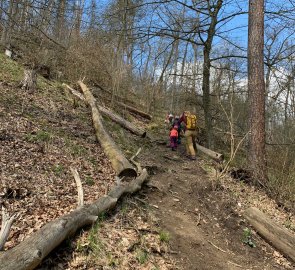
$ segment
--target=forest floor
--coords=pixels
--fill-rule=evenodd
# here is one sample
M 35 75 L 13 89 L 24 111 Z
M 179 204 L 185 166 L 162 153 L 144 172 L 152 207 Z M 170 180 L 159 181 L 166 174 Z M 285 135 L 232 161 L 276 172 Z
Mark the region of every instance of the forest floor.
M 136 195 L 123 198 L 115 209 L 101 216 L 93 226 L 82 230 L 51 253 L 37 269 L 102 269 L 106 270 L 113 269 L 163 270 L 168 269 L 199 270 L 214 269 L 295 269 L 293 265 L 264 241 L 253 231 L 249 231 L 250 226 L 243 217 L 243 211 L 250 206 L 256 206 L 277 222 L 294 232 L 295 228 L 294 216 L 282 209 L 261 190 L 225 175 L 221 179 L 216 177 L 215 164 L 199 153 L 196 161 L 187 160 L 183 155 L 185 145 L 181 144 L 177 152 L 173 152 L 164 145 L 154 144 L 130 134 L 118 126 L 105 119 L 105 123 L 114 139 L 129 158 L 139 147 L 143 149 L 137 160 L 148 170 L 150 176 L 145 186 Z M 23 71 L 11 61 L 4 66 L 10 68 L 9 72 L 0 71 L 0 204 L 6 207 L 10 213 L 16 213 L 20 216 L 14 223 L 5 249 L 11 248 L 28 237 L 47 222 L 73 210 L 77 207 L 77 191 L 70 167 L 76 168 L 81 176 L 86 204 L 107 193 L 115 183 L 115 174 L 101 148 L 95 139 L 89 110 L 82 102 L 76 101 L 59 85 L 41 79 L 39 83 L 42 87 L 30 94 L 19 89 L 16 82 L 9 77 L 14 72 L 20 75 Z M 158 124 L 157 133 L 153 133 L 158 139 L 165 140 L 167 131 Z M 129 115 L 129 119 L 147 128 L 152 127 L 155 123 L 150 124 L 139 121 Z M 249 247 L 245 238 L 255 243 L 256 247 Z
M 140 269 L 152 270 L 179 269 L 185 270 L 236 269 L 258 269 L 262 270 L 281 269 L 295 269 L 295 266 L 274 249 L 254 232 L 243 216 L 243 211 L 251 206 L 255 206 L 265 212 L 280 224 L 294 231 L 294 220 L 291 215 L 280 208 L 261 190 L 225 175 L 221 180 L 216 180 L 215 164 L 199 153 L 197 161 L 188 160 L 184 155 L 184 145 L 180 145 L 178 152 L 173 152 L 164 145 L 153 145 L 149 144 L 138 158 L 142 165 L 147 168 L 150 175 L 148 183 L 135 196 L 124 198 L 115 210 L 102 218 L 94 229 L 82 233 L 71 249 L 65 248 L 63 253 L 57 250 L 50 263 L 46 262 L 40 269 Z M 247 243 L 246 238 L 256 245 L 252 247 Z M 69 257 L 65 261 L 64 253 Z
M 250 228 L 243 216 L 243 211 L 250 206 L 255 206 L 267 212 L 281 224 L 288 220 L 288 214 L 279 210 L 274 201 L 270 200 L 263 192 L 226 176 L 221 180 L 216 180 L 216 174 L 213 164 L 199 156 L 196 162 L 188 160 L 182 155 L 185 147 L 181 146 L 178 153 L 173 152 L 168 148 L 156 147 L 144 157 L 147 161 L 142 163 L 162 164 L 159 168 L 160 172 L 151 176 L 150 185 L 158 187 L 152 192 L 147 192 L 147 198 L 150 204 L 158 206 L 153 208 L 153 212 L 160 221 L 160 226 L 169 232 L 171 239 L 170 245 L 174 252 L 174 258 L 177 262 L 179 269 L 203 270 L 210 269 L 293 269 L 291 264 L 252 231 L 251 238 L 257 247 L 252 247 L 244 243 L 245 229 Z

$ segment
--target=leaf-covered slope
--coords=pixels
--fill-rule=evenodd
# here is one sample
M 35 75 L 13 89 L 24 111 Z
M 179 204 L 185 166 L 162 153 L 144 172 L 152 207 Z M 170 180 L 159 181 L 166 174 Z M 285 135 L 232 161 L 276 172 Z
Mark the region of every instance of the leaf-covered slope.
M 32 95 L 18 88 L 23 70 L 17 63 L 0 54 L 0 87 L 1 91 L 0 102 L 0 171 L 1 175 L 0 190 L 0 201 L 11 212 L 16 212 L 21 215 L 14 224 L 9 238 L 5 248 L 9 248 L 21 241 L 48 221 L 70 211 L 76 207 L 77 193 L 74 179 L 69 170 L 70 166 L 76 167 L 80 174 L 83 184 L 86 203 L 104 194 L 113 185 L 114 173 L 102 150 L 93 137 L 93 132 L 91 118 L 85 105 L 81 103 L 74 102 L 70 96 L 57 83 L 48 81 L 43 78 L 38 78 L 38 88 Z

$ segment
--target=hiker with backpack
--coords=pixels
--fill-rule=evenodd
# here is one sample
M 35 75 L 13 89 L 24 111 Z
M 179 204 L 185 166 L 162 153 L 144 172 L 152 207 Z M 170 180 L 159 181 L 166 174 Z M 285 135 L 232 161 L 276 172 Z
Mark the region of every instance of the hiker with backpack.
M 189 159 L 194 160 L 196 159 L 196 146 L 195 141 L 197 134 L 197 127 L 196 123 L 197 119 L 196 115 L 189 112 L 190 111 L 185 111 L 179 120 L 179 124 L 183 123 L 182 122 L 186 125 L 185 126 L 184 136 L 186 140 L 186 153 Z

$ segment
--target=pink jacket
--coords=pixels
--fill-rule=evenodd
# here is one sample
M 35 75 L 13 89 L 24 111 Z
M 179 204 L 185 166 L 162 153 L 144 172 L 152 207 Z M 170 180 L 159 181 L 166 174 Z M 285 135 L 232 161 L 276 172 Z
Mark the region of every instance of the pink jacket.
M 176 129 L 172 129 L 170 132 L 170 137 L 178 137 L 178 131 Z

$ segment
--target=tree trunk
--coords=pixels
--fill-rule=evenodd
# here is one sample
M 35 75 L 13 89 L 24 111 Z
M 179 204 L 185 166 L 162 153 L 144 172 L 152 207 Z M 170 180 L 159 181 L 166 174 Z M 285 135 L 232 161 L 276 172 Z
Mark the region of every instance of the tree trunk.
M 80 228 L 86 225 L 89 225 L 94 223 L 99 215 L 104 212 L 113 208 L 121 196 L 127 193 L 133 193 L 139 190 L 144 182 L 147 178 L 147 171 L 144 169 L 139 177 L 138 177 L 128 184 L 119 185 L 110 191 L 109 195 L 103 197 L 99 199 L 92 204 L 83 206 L 75 210 L 69 214 L 63 216 L 47 224 L 38 231 L 25 240 L 17 246 L 0 254 L 0 261 L 1 269 L 10 270 L 29 270 L 33 269 L 55 248 L 67 238 L 72 235 Z
M 206 145 L 209 149 L 213 144 L 212 129 L 212 121 L 210 101 L 210 66 L 211 68 L 210 54 L 211 52 L 213 39 L 215 34 L 215 30 L 218 20 L 218 14 L 223 4 L 223 0 L 218 0 L 215 5 L 210 5 L 210 3 L 208 0 L 208 11 L 210 15 L 210 19 L 211 19 L 209 28 L 207 32 L 207 38 L 204 43 L 203 58 L 204 63 L 203 64 L 203 79 L 202 83 L 203 99 L 204 115 L 205 119 L 206 139 Z
M 284 123 L 287 128 L 288 125 L 288 120 L 289 116 L 288 111 L 289 100 L 291 91 L 291 86 L 292 78 L 289 74 L 287 77 L 286 93 L 287 91 L 286 95 L 284 109 Z
M 249 136 L 249 150 L 248 159 L 251 171 L 252 171 L 254 179 L 257 181 L 261 180 L 263 182 L 267 181 L 266 166 L 265 141 L 265 94 L 264 71 L 264 61 L 263 57 L 264 39 L 264 0 L 249 0 L 249 16 L 248 47 L 248 81 L 249 103 L 249 127 L 250 131 Z
M 94 127 L 96 131 L 96 136 L 102 147 L 104 151 L 110 160 L 112 164 L 113 169 L 115 170 L 119 177 L 123 176 L 134 177 L 138 174 L 137 173 L 130 163 L 125 157 L 121 151 L 114 142 L 103 126 L 102 119 L 97 107 L 96 106 L 96 101 L 92 94 L 87 87 L 83 82 L 79 81 L 78 83 L 83 91 L 85 98 L 87 102 L 90 106 L 92 111 L 92 115 Z
M 170 112 L 174 113 L 175 111 L 175 103 L 177 87 L 177 82 L 178 78 L 177 77 L 178 69 L 178 65 L 179 47 L 179 39 L 176 39 L 175 43 L 172 45 L 174 45 L 173 48 L 175 50 L 174 52 L 174 56 L 173 71 L 172 89 L 171 93 L 171 97 L 170 102 L 171 102 L 170 107 Z M 178 31 L 178 29 L 175 30 Z
M 9 7 L 7 13 L 7 18 L 2 31 L 1 39 L 0 41 L 1 45 L 6 46 L 9 44 L 9 34 L 12 30 L 11 28 L 13 27 L 13 23 L 12 21 L 14 16 L 13 15 L 13 11 L 15 7 L 15 2 L 13 1 L 9 1 Z M 6 14 L 6 11 L 5 12 Z
M 55 27 L 55 36 L 56 38 L 59 42 L 66 36 L 64 35 L 65 31 L 65 16 L 66 4 L 66 0 L 59 0 L 58 4 L 57 11 L 56 19 L 54 29 Z
M 185 105 L 186 105 L 188 97 L 189 97 L 193 96 L 194 98 L 194 103 L 198 104 L 198 100 L 197 84 L 199 70 L 198 57 L 198 46 L 195 44 L 192 45 L 193 49 L 193 60 L 192 77 L 193 75 L 192 87 L 191 91 L 188 92 L 188 95 L 190 95 L 186 97 Z M 197 108 L 196 111 L 197 113 Z
M 120 116 L 101 106 L 98 106 L 99 111 L 104 115 L 110 118 L 111 120 L 120 125 L 124 128 L 128 130 L 132 133 L 136 135 L 141 136 L 143 139 L 146 135 L 146 131 L 143 130 L 137 127 L 130 122 L 126 120 Z
M 285 256 L 289 258 L 295 263 L 295 235 L 290 232 L 286 229 L 280 226 L 279 226 L 270 219 L 263 213 L 256 208 L 252 207 L 246 210 L 244 214 L 246 218 L 258 233 L 260 235 L 268 242 L 274 247 L 284 254 Z
M 181 70 L 179 88 L 179 95 L 177 96 L 176 105 L 176 111 L 181 111 L 181 109 L 179 108 L 183 107 L 183 101 L 186 99 L 185 94 L 187 91 L 187 85 L 186 83 L 184 87 L 185 79 L 186 75 L 187 57 L 189 43 L 188 41 L 185 45 L 184 54 L 182 59 Z M 183 94 L 180 96 L 181 91 Z M 194 99 L 191 101 L 194 102 Z M 194 98 L 194 95 L 193 96 Z M 185 106 L 184 107 L 185 109 Z
M 25 70 L 24 71 L 24 78 L 21 83 L 21 88 L 30 91 L 34 91 L 36 89 L 37 85 L 37 74 L 35 69 L 27 69 Z
M 80 36 L 81 26 L 82 21 L 82 17 L 84 9 L 85 0 L 76 0 L 75 3 L 75 12 L 74 27 L 74 31 L 75 37 L 74 37 L 76 41 L 79 40 Z
M 0 20 L 1 22 L 3 20 L 2 16 L 4 12 L 3 13 L 4 7 L 4 0 L 0 0 Z M 3 32 L 3 29 L 2 30 Z
M 205 44 L 204 52 L 203 75 L 202 89 L 203 95 L 203 104 L 205 121 L 206 141 L 206 145 L 209 149 L 210 148 L 212 143 L 212 121 L 210 101 L 210 54 L 211 46 L 210 44 L 210 49 L 205 47 L 207 46 Z

